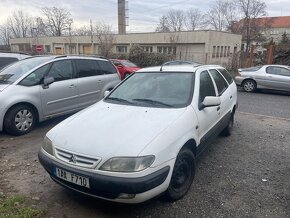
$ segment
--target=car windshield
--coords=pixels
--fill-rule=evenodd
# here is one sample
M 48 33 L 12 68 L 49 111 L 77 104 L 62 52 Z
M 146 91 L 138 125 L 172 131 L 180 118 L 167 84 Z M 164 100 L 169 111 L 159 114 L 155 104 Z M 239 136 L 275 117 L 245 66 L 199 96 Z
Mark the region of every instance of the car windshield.
M 22 60 L 8 66 L 0 71 L 0 84 L 2 83 L 9 84 L 13 83 L 23 75 L 31 70 L 37 66 L 53 58 L 51 57 L 33 57 L 35 58 L 30 58 Z
M 194 72 L 149 72 L 145 73 L 141 72 L 133 75 L 129 78 L 110 94 L 104 101 L 116 103 L 149 107 L 164 107 L 168 108 L 177 107 L 184 107 L 188 105 L 192 95 L 193 90 L 194 78 Z
M 124 66 L 129 67 L 138 67 L 138 66 L 131 62 L 126 60 L 122 60 L 124 61 L 121 61 Z

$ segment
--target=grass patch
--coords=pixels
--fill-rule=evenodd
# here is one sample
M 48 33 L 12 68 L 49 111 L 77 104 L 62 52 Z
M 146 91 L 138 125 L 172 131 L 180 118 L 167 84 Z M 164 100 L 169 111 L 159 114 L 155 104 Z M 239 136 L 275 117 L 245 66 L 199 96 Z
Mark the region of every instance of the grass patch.
M 40 209 L 33 208 L 27 205 L 27 198 L 23 196 L 16 196 L 6 197 L 2 196 L 1 198 L 0 196 L 0 218 L 38 218 L 45 214 L 43 210 L 38 210 Z

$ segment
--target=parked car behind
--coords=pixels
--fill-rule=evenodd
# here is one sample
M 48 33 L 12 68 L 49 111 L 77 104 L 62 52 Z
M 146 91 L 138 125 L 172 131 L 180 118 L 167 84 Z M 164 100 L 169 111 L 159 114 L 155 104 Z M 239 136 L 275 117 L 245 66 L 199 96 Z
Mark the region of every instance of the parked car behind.
M 281 65 L 263 65 L 265 66 L 261 66 L 253 67 L 249 68 L 239 69 L 239 75 L 235 77 L 236 84 L 242 87 L 244 91 L 249 92 L 254 92 L 258 89 L 270 89 L 275 90 L 290 91 L 290 68 L 289 66 Z
M 137 71 L 137 70 L 141 69 L 140 67 L 133 63 L 128 60 L 116 59 L 111 59 L 111 61 L 117 68 L 120 74 L 121 78 L 122 79 L 123 79 L 128 76 L 133 72 Z
M 30 57 L 32 56 L 20 53 L 15 53 L 5 52 L 3 53 L 4 52 L 0 53 L 0 69 L 10 64 L 26 58 Z
M 117 71 L 113 64 L 107 60 L 103 59 L 73 56 L 40 56 L 22 60 L 11 65 L 3 69 L 0 73 L 0 131 L 4 129 L 9 133 L 15 135 L 20 135 L 25 134 L 32 130 L 35 124 L 53 117 L 70 113 L 80 110 L 100 100 L 106 90 L 112 90 L 120 81 Z
M 226 136 L 230 135 L 232 129 L 237 102 L 237 88 L 228 72 L 220 66 L 201 66 L 197 67 L 189 66 L 170 66 L 146 68 L 138 71 L 119 85 L 101 101 L 63 121 L 47 133 L 39 154 L 40 162 L 55 182 L 67 188 L 89 195 L 113 201 L 129 203 L 140 203 L 165 192 L 168 199 L 177 200 L 183 197 L 188 191 L 193 181 L 195 170 L 195 160 L 217 135 L 221 133 Z

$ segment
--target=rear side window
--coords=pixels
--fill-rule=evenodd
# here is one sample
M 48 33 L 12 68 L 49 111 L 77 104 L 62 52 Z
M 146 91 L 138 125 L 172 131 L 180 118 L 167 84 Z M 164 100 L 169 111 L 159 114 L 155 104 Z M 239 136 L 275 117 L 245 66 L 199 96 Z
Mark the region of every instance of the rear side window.
M 60 61 L 54 62 L 48 74 L 48 76 L 50 76 L 54 78 L 56 82 L 59 81 L 61 81 L 71 79 L 74 77 L 74 73 L 71 61 L 69 60 L 64 60 Z
M 199 101 L 202 102 L 203 102 L 205 97 L 208 96 L 216 96 L 216 94 L 214 86 L 211 78 L 208 72 L 206 71 L 202 71 L 200 75 L 200 82 L 199 97 Z
M 233 78 L 232 77 L 228 71 L 224 69 L 218 69 L 218 71 L 222 74 L 229 84 L 231 84 L 233 82 Z
M 0 60 L 0 69 L 7 65 L 8 65 L 14 62 L 18 61 L 18 59 L 17 58 L 7 57 L 1 57 Z
M 220 95 L 227 89 L 228 85 L 226 81 L 217 70 L 213 69 L 211 70 L 209 70 L 216 84 L 218 91 L 218 95 Z
M 103 73 L 104 74 L 115 74 L 117 73 L 116 69 L 111 62 L 105 61 L 98 61 L 98 63 L 100 66 Z
M 290 70 L 280 67 L 275 67 L 269 66 L 271 67 L 267 67 L 266 72 L 269 74 L 284 76 L 286 76 L 290 77 Z
M 100 68 L 95 60 L 87 60 L 83 59 L 85 60 L 75 60 L 77 72 L 77 74 L 79 78 L 95 76 L 103 74 Z

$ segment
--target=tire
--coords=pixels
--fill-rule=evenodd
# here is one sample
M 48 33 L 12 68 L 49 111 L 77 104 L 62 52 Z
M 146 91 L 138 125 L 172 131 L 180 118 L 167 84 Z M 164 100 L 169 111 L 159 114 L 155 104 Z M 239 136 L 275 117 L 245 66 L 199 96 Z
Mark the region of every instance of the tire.
M 166 199 L 170 201 L 175 201 L 180 199 L 185 196 L 188 191 L 190 188 L 194 178 L 195 172 L 195 159 L 194 155 L 191 150 L 187 148 L 183 148 L 179 153 L 176 159 L 170 183 L 168 188 L 165 194 Z
M 243 81 L 242 86 L 244 91 L 247 92 L 255 92 L 257 88 L 257 85 L 255 81 L 251 79 L 246 79 L 248 80 Z
M 225 128 L 221 133 L 222 136 L 227 137 L 231 135 L 234 123 L 234 112 L 231 116 L 231 117 L 228 124 Z
M 9 110 L 5 116 L 4 121 L 4 127 L 7 133 L 17 136 L 26 134 L 31 131 L 34 127 L 36 122 L 36 116 L 35 112 L 33 108 L 27 105 L 18 105 L 14 107 L 13 107 Z

